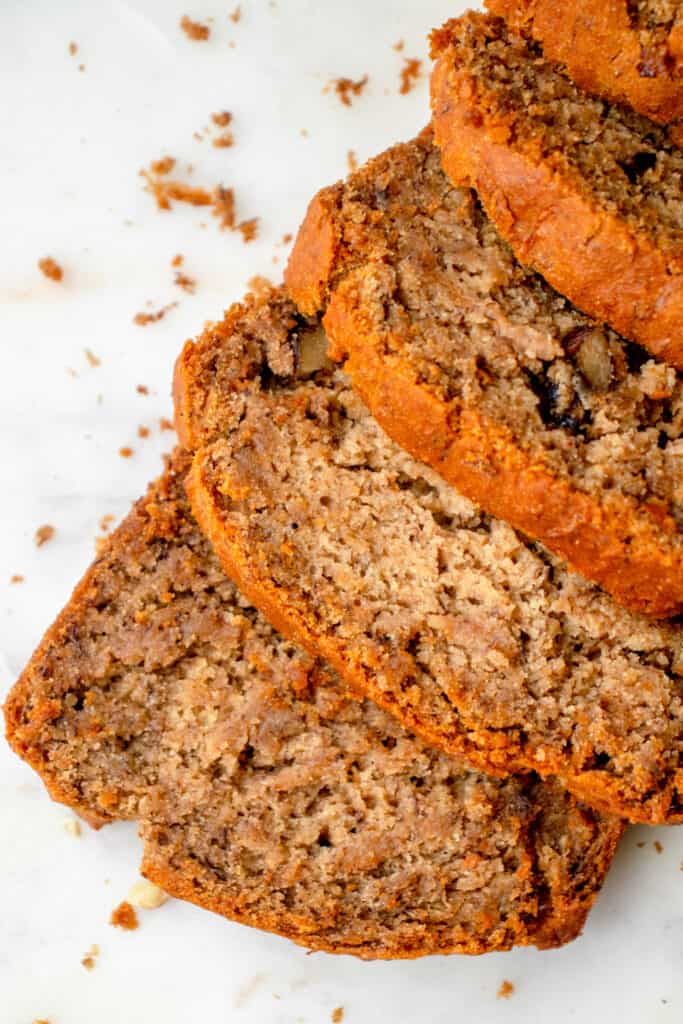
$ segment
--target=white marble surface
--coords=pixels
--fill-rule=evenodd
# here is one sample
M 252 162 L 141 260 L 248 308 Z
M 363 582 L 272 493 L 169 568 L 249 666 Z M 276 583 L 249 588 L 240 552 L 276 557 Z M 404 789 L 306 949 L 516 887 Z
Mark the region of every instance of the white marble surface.
M 295 229 L 314 190 L 344 173 L 349 148 L 362 160 L 394 140 L 411 136 L 427 119 L 426 82 L 407 97 L 397 93 L 401 56 L 391 46 L 404 37 L 406 56 L 426 57 L 426 30 L 465 5 L 437 0 L 355 0 L 341 4 L 326 0 L 244 0 L 238 25 L 227 18 L 235 2 L 160 0 L 4 0 L 0 6 L 0 226 L 0 284 L 2 527 L 0 534 L 0 697 L 8 688 L 89 561 L 102 515 L 121 516 L 157 470 L 173 435 L 157 429 L 160 416 L 170 416 L 170 368 L 181 343 L 241 293 L 252 274 L 279 275 L 283 261 L 282 234 Z M 107 918 L 137 876 L 140 848 L 134 827 L 119 825 L 73 838 L 63 830 L 69 811 L 50 802 L 36 776 L 0 743 L 0 790 L 2 917 L 0 927 L 0 1022 L 23 1024 L 45 1017 L 51 1024 L 229 1022 L 325 1022 L 340 1004 L 349 1024 L 377 1021 L 490 1022 L 675 1021 L 683 1014 L 683 832 L 631 829 L 583 937 L 568 949 L 544 954 L 529 950 L 475 959 L 434 958 L 407 964 L 368 964 L 305 952 L 279 939 L 232 924 L 176 901 L 143 916 L 139 931 L 127 935 L 109 927 Z M 235 186 L 240 216 L 262 218 L 259 240 L 248 246 L 196 208 L 160 213 L 143 189 L 137 170 L 167 152 L 194 165 L 193 182 Z M 233 110 L 236 147 L 222 150 L 192 138 L 213 111 Z M 367 71 L 370 85 L 349 110 L 322 89 L 331 76 L 361 77 Z M 177 27 L 181 14 L 214 19 L 208 43 L 190 43 Z M 199 286 L 192 297 L 174 288 L 169 260 L 180 251 Z M 156 325 L 136 327 L 131 319 L 150 299 L 154 308 L 178 298 L 180 304 Z M 66 269 L 61 286 L 42 278 L 35 263 L 44 254 L 56 258 Z M 33 531 L 46 522 L 57 527 L 53 542 L 36 549 Z M 79 962 L 93 942 L 102 947 L 97 968 L 88 974 Z M 517 986 L 508 1002 L 495 999 L 505 977 Z M 153 429 L 147 441 L 135 436 L 140 423 Z M 102 361 L 97 368 L 87 364 L 86 346 Z M 124 444 L 136 449 L 129 461 L 117 454 Z M 25 583 L 9 584 L 11 574 L 25 575 Z M 71 39 L 80 45 L 76 57 L 67 52 Z

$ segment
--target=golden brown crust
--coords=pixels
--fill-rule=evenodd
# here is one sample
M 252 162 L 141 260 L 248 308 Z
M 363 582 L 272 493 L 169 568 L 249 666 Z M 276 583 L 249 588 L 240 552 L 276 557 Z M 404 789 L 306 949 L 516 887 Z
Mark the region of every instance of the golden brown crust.
M 596 206 L 578 192 L 568 174 L 545 160 L 519 137 L 513 150 L 508 141 L 515 114 L 490 116 L 477 99 L 479 91 L 486 88 L 463 70 L 453 68 L 444 29 L 432 78 L 432 102 L 435 139 L 441 149 L 444 172 L 457 184 L 467 184 L 475 188 L 489 216 L 522 262 L 536 268 L 549 283 L 587 313 L 608 323 L 625 336 L 640 343 L 658 357 L 683 370 L 683 259 L 657 248 L 655 242 L 616 215 Z
M 542 762 L 538 757 L 538 750 L 525 749 L 522 739 L 501 730 L 463 723 L 459 718 L 447 728 L 426 724 L 418 708 L 403 693 L 400 675 L 372 651 L 366 651 L 364 663 L 356 652 L 351 654 L 344 640 L 320 629 L 289 601 L 268 573 L 261 573 L 239 532 L 224 516 L 207 471 L 207 454 L 203 449 L 195 457 L 186 481 L 186 487 L 194 515 L 211 543 L 225 571 L 245 595 L 281 633 L 297 642 L 314 656 L 321 656 L 356 690 L 370 697 L 376 704 L 399 718 L 404 727 L 415 732 L 428 743 L 452 755 L 464 757 L 477 769 L 500 777 L 514 772 L 538 771 L 544 777 L 557 776 L 569 791 L 605 812 L 647 824 L 683 822 L 683 811 L 673 804 L 675 793 L 683 787 L 683 771 L 676 772 L 668 785 L 646 799 L 634 799 L 625 795 L 620 781 L 604 774 L 570 766 L 560 749 L 544 748 Z M 395 677 L 392 687 L 379 687 L 377 677 L 379 671 L 385 678 L 392 673 Z
M 546 57 L 565 66 L 572 79 L 586 91 L 632 107 L 658 123 L 667 124 L 683 119 L 683 65 L 681 49 L 681 26 L 675 26 L 657 43 L 644 42 L 630 21 L 626 0 L 537 0 L 487 0 L 486 5 L 491 12 L 504 18 L 515 31 L 527 33 L 542 44 Z
M 659 618 L 675 617 L 683 612 L 683 557 L 668 540 L 676 526 L 667 519 L 663 522 L 618 494 L 605 501 L 581 491 L 568 480 L 558 478 L 550 469 L 519 446 L 509 430 L 486 418 L 478 409 L 460 402 L 441 400 L 420 382 L 417 369 L 399 355 L 386 355 L 391 346 L 388 334 L 377 337 L 357 298 L 354 282 L 348 279 L 333 287 L 334 274 L 344 261 L 338 217 L 340 185 L 316 195 L 294 245 L 284 279 L 291 297 L 308 316 L 327 307 L 324 323 L 331 342 L 330 355 L 343 363 L 355 386 L 387 433 L 411 454 L 430 465 L 468 497 L 565 558 L 573 569 L 602 586 L 627 608 Z M 454 145 L 445 151 L 456 154 L 467 148 Z
M 441 476 L 492 514 L 507 521 L 565 558 L 572 568 L 605 587 L 625 607 L 657 617 L 676 616 L 683 610 L 683 560 L 667 543 L 666 533 L 654 519 L 640 512 L 619 494 L 602 503 L 555 475 L 518 446 L 510 431 L 482 415 L 476 408 L 438 398 L 423 387 L 407 360 L 386 355 L 387 337 L 377 337 L 357 300 L 352 280 L 348 280 L 336 288 L 323 321 L 331 343 L 330 356 L 341 361 L 354 386 L 388 434 L 415 457 L 431 465 Z

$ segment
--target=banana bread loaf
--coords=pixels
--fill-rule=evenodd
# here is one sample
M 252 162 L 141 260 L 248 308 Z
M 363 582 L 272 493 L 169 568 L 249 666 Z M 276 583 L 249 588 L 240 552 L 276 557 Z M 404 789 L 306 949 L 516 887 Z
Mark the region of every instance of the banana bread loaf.
M 188 459 L 177 453 L 169 469 L 133 510 L 81 584 L 9 697 L 5 710 L 10 742 L 40 773 L 52 794 L 97 824 L 119 817 L 140 818 L 144 844 L 143 872 L 170 892 L 235 919 L 284 934 L 309 947 L 369 957 L 403 957 L 450 951 L 477 953 L 519 944 L 557 945 L 577 935 L 606 873 L 622 828 L 619 822 L 584 809 L 555 783 L 542 783 L 534 776 L 494 780 L 424 746 L 374 705 L 351 698 L 333 674 L 283 639 L 238 595 L 192 519 L 181 485 Z
M 585 312 L 605 322 L 675 366 L 683 369 L 683 153 L 671 142 L 666 129 L 632 111 L 583 94 L 556 66 L 544 59 L 539 44 L 513 35 L 500 18 L 470 12 L 433 34 L 433 55 L 438 59 L 432 76 L 432 101 L 436 142 L 441 146 L 444 170 L 457 185 L 473 185 L 500 233 L 509 241 L 519 259 L 539 271 L 550 283 Z
M 528 34 L 541 43 L 546 57 L 563 65 L 573 80 L 586 91 L 629 106 L 658 123 L 667 124 L 683 121 L 683 8 L 677 0 L 574 0 L 486 0 L 486 5 L 492 13 L 504 17 L 515 33 Z
M 305 314 L 323 310 L 332 351 L 386 432 L 417 458 L 428 463 L 465 495 L 562 556 L 578 571 L 602 585 L 627 607 L 661 617 L 683 612 L 683 383 L 674 370 L 578 312 L 535 273 L 522 267 L 496 232 L 470 190 L 454 188 L 442 172 L 437 151 L 426 134 L 415 142 L 391 149 L 313 200 L 292 252 L 286 275 L 289 292 Z
M 269 333 L 257 357 L 259 325 L 268 319 L 267 303 L 250 302 L 187 346 L 178 364 L 176 387 L 185 438 L 200 445 L 187 481 L 192 506 L 229 575 L 274 625 L 326 659 L 345 679 L 430 743 L 494 773 L 534 769 L 544 776 L 556 775 L 586 802 L 636 820 L 655 822 L 683 820 L 683 773 L 682 636 L 679 627 L 629 615 L 593 585 L 572 574 L 553 556 L 478 509 L 426 466 L 415 461 L 386 436 L 343 374 L 326 363 L 320 330 L 284 306 L 285 331 Z M 195 425 L 203 407 L 214 410 L 210 429 Z M 282 298 L 271 299 L 280 319 Z

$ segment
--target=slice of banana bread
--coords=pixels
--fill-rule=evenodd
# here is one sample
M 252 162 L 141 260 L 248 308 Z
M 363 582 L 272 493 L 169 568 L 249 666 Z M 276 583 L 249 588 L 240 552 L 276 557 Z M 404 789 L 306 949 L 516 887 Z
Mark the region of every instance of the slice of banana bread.
M 546 57 L 564 66 L 571 77 L 580 87 L 593 94 L 630 106 L 642 114 L 661 124 L 683 121 L 683 6 L 676 0 L 573 0 L 486 0 L 486 5 L 492 13 L 504 17 L 513 31 L 530 35 L 541 43 Z
M 327 309 L 325 323 L 335 355 L 386 432 L 470 498 L 568 560 L 575 569 L 603 586 L 627 607 L 664 618 L 683 612 L 683 383 L 672 368 L 651 359 L 639 348 L 579 313 L 533 272 L 522 267 L 496 232 L 470 190 L 454 188 L 441 170 L 438 152 L 426 134 L 415 142 L 391 149 L 313 200 L 292 252 L 286 275 L 289 292 L 305 313 Z
M 632 616 L 541 548 L 479 510 L 426 466 L 415 461 L 385 435 L 345 376 L 326 363 L 320 331 L 278 300 L 271 300 L 290 332 L 268 333 L 257 356 L 258 335 L 268 317 L 268 303 L 251 303 L 231 311 L 225 323 L 209 327 L 197 343 L 188 343 L 177 365 L 176 386 L 185 438 L 200 445 L 187 482 L 193 510 L 230 576 L 272 623 L 327 660 L 343 677 L 427 741 L 494 773 L 534 769 L 544 776 L 556 775 L 586 802 L 639 821 L 683 821 L 683 637 L 678 627 Z M 202 430 L 201 408 L 213 409 L 211 427 Z
M 98 825 L 116 817 L 140 818 L 144 843 L 143 872 L 172 893 L 241 921 L 279 932 L 308 947 L 369 957 L 402 957 L 452 951 L 478 953 L 519 944 L 557 945 L 577 935 L 607 871 L 621 831 L 621 823 L 585 809 L 557 785 L 529 776 L 496 781 L 424 746 L 374 705 L 351 698 L 337 678 L 282 638 L 238 595 L 191 517 L 182 485 L 188 459 L 178 452 L 167 471 L 130 513 L 37 651 L 5 706 L 9 739 L 16 751 L 39 771 L 52 794 Z
M 683 368 L 683 153 L 671 142 L 666 129 L 632 111 L 583 94 L 556 66 L 544 59 L 539 44 L 513 35 L 500 18 L 470 12 L 433 34 L 433 55 L 438 58 L 432 78 L 432 101 L 436 142 L 441 146 L 444 169 L 457 185 L 473 185 L 500 233 L 509 241 L 519 259 L 540 271 L 549 282 L 582 309 L 679 368 Z

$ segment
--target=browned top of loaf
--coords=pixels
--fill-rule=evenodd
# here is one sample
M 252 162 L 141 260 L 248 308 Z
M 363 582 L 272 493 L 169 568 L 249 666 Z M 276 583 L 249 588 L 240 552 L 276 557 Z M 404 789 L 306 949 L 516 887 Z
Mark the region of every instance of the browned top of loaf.
M 632 609 L 673 616 L 683 611 L 683 383 L 677 372 L 576 310 L 536 274 L 519 263 L 497 233 L 470 190 L 454 188 L 441 170 L 438 152 L 427 134 L 410 144 L 394 147 L 312 201 L 285 275 L 290 294 L 306 313 L 329 307 L 325 322 L 336 357 L 346 359 L 346 370 L 385 430 L 417 457 L 427 461 L 468 496 L 541 541 Z
M 171 892 L 239 920 L 286 934 L 304 945 L 368 957 L 411 956 L 454 950 L 473 953 L 528 943 L 551 946 L 575 937 L 601 884 L 620 833 L 619 823 L 588 811 L 558 787 L 530 776 L 499 781 L 476 773 L 405 734 L 395 720 L 371 704 L 353 699 L 333 675 L 279 636 L 241 597 L 224 575 L 189 511 L 181 484 L 188 459 L 177 453 L 166 473 L 138 503 L 85 578 L 11 694 L 5 709 L 10 742 L 41 774 L 52 794 L 97 823 L 120 817 L 139 817 L 145 845 L 143 867 L 147 875 Z
M 615 102 L 626 104 L 657 122 L 665 124 L 683 120 L 683 8 L 675 0 L 561 0 L 486 0 L 486 5 L 492 13 L 502 16 L 515 31 L 529 34 L 543 45 L 545 56 L 563 65 L 571 77 L 581 88 Z
M 625 107 L 605 103 L 582 92 L 553 64 L 544 58 L 538 43 L 511 34 L 502 19 L 470 12 L 433 34 L 433 53 L 438 59 L 431 82 L 436 139 L 443 151 L 444 168 L 455 183 L 475 186 L 486 209 L 522 261 L 532 265 L 575 304 L 676 365 L 683 368 L 683 206 L 681 184 L 683 153 L 671 143 L 667 130 Z
M 679 820 L 683 731 L 681 635 L 677 626 L 663 626 L 623 612 L 597 588 L 572 575 L 548 553 L 474 507 L 426 466 L 418 463 L 387 438 L 342 374 L 323 365 L 318 371 L 283 376 L 272 372 L 264 345 L 262 372 L 251 376 L 249 396 L 237 419 L 229 396 L 225 396 L 223 436 L 196 454 L 188 484 L 193 508 L 229 573 L 271 621 L 323 656 L 354 685 L 435 745 L 466 756 L 486 770 L 507 771 L 533 767 L 545 775 L 557 774 L 586 800 L 641 821 Z M 234 335 L 224 347 L 223 360 L 241 363 L 240 345 Z M 215 344 L 215 330 L 197 342 L 196 360 Z M 298 327 L 294 344 L 298 353 L 307 353 L 306 334 Z

